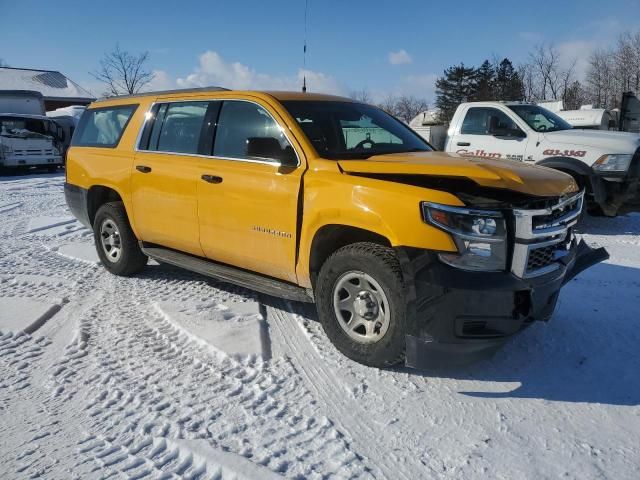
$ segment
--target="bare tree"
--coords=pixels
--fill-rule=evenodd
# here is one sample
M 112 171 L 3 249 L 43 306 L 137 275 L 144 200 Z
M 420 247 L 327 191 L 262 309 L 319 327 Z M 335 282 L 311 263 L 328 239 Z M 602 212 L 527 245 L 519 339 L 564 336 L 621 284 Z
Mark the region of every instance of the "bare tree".
M 640 93 L 640 31 L 633 34 L 628 32 L 620 35 L 616 44 L 613 48 L 593 52 L 590 57 L 586 78 L 588 90 L 591 100 L 597 107 L 610 109 L 618 107 L 623 92 L 630 91 Z
M 613 108 L 612 101 L 615 102 L 616 93 L 614 75 L 615 66 L 614 63 L 614 56 L 611 52 L 600 49 L 593 52 L 589 58 L 589 64 L 586 76 L 586 82 L 591 102 L 598 108 Z
M 536 100 L 536 82 L 534 70 L 533 66 L 529 63 L 527 63 L 519 66 L 518 71 L 520 77 L 523 83 L 523 90 L 524 96 L 523 100 L 529 102 Z
M 148 52 L 143 52 L 138 55 L 134 55 L 125 50 L 121 50 L 118 43 L 114 50 L 105 54 L 102 60 L 100 60 L 100 68 L 93 72 L 89 72 L 92 76 L 106 85 L 107 89 L 105 96 L 109 96 L 138 93 L 145 85 L 149 84 L 154 77 L 153 72 L 149 71 L 147 67 L 148 57 Z
M 428 109 L 428 104 L 426 100 L 418 98 L 414 96 L 403 95 L 398 98 L 397 107 L 397 117 L 408 124 L 416 115 Z
M 428 102 L 424 100 L 411 95 L 404 95 L 396 96 L 390 95 L 378 105 L 379 108 L 401 120 L 408 124 L 416 115 L 428 109 Z
M 372 102 L 372 98 L 368 91 L 368 90 L 364 89 L 352 91 L 349 95 L 350 98 L 357 101 L 364 103 L 371 104 Z

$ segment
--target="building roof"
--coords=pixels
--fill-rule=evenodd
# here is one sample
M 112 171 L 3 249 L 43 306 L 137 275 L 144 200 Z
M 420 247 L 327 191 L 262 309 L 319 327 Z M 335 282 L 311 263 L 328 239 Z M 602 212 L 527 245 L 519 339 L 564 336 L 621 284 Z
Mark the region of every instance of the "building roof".
M 77 84 L 61 73 L 56 71 L 17 68 L 5 67 L 0 67 L 0 90 L 30 90 L 40 92 L 43 96 L 45 101 L 50 100 L 55 100 L 76 101 L 80 103 L 89 103 L 96 98 L 88 91 Z

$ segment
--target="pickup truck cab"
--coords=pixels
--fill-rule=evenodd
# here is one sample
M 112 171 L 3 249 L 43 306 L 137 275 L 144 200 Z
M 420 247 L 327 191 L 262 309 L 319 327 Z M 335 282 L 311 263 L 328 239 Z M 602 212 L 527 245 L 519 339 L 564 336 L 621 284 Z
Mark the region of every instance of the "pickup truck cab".
M 457 109 L 450 124 L 445 145 L 445 151 L 467 156 L 512 160 L 543 165 L 572 175 L 580 187 L 586 189 L 587 201 L 590 212 L 613 216 L 631 211 L 640 211 L 640 135 L 624 132 L 574 129 L 569 123 L 550 111 L 538 105 L 516 102 L 472 102 L 461 104 Z
M 337 348 L 352 359 L 371 366 L 388 366 L 404 360 L 413 367 L 488 355 L 535 320 L 549 320 L 562 285 L 585 268 L 607 257 L 603 249 L 592 250 L 572 233 L 583 204 L 583 194 L 570 176 L 550 169 L 525 164 L 436 152 L 407 126 L 377 108 L 338 97 L 306 93 L 235 91 L 210 88 L 111 98 L 93 103 L 83 114 L 68 152 L 65 191 L 68 206 L 79 220 L 93 230 L 97 250 L 105 269 L 117 275 L 131 275 L 143 269 L 149 257 L 288 300 L 315 302 L 325 332 Z

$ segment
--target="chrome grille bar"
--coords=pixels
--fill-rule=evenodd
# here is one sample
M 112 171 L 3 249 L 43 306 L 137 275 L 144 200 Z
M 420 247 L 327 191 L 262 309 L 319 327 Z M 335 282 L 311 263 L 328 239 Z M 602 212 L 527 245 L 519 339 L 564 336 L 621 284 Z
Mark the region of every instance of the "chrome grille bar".
M 556 260 L 564 254 L 562 248 L 572 239 L 567 239 L 571 229 L 577 222 L 583 207 L 584 197 L 584 190 L 576 195 L 563 199 L 549 208 L 533 210 L 513 209 L 515 221 L 515 240 L 511 270 L 513 274 L 521 278 L 529 278 L 549 273 L 560 267 Z M 529 256 L 535 249 L 548 247 L 554 245 L 558 245 L 558 250 L 549 264 L 535 269 L 528 269 Z

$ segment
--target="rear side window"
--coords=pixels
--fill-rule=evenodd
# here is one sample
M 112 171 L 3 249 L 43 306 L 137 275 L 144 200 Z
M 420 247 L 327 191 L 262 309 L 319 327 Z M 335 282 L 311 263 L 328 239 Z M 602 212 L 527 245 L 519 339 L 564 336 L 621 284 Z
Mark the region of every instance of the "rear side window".
M 125 105 L 119 106 L 90 109 L 85 110 L 73 137 L 72 145 L 77 146 L 87 146 L 112 148 L 117 146 L 131 118 L 138 105 Z
M 212 117 L 217 111 L 217 104 L 213 105 L 209 102 L 177 102 L 175 103 L 161 104 L 155 107 L 152 113 L 153 123 L 149 126 L 150 131 L 143 133 L 140 149 L 152 151 L 191 154 L 210 153 L 210 146 L 208 152 L 204 152 L 201 144 L 203 131 L 212 128 Z

